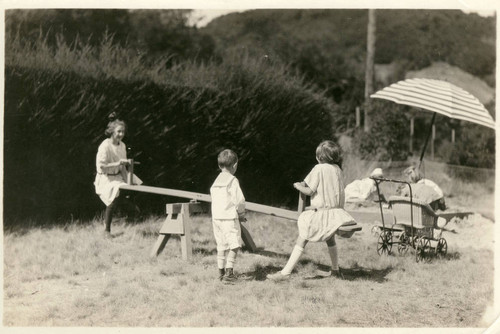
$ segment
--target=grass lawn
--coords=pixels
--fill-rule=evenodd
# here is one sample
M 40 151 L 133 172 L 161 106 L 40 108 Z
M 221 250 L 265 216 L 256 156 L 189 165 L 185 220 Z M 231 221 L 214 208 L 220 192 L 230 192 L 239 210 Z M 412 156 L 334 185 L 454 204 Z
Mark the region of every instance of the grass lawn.
M 206 216 L 195 217 L 192 234 L 194 257 L 189 263 L 181 260 L 180 240 L 172 237 L 158 258 L 148 257 L 164 218 L 154 216 L 136 223 L 117 218 L 112 226 L 114 239 L 105 239 L 102 235 L 103 225 L 98 221 L 73 221 L 64 226 L 40 227 L 4 232 L 4 297 L 3 326 L 182 327 L 446 327 L 473 328 L 488 327 L 492 320 L 488 310 L 493 306 L 494 284 L 494 222 L 476 214 L 466 219 L 452 221 L 446 227 L 454 232 L 443 232 L 448 244 L 448 255 L 443 259 L 435 259 L 430 263 L 416 263 L 414 251 L 403 255 L 379 256 L 376 251 L 377 237 L 370 232 L 375 220 L 359 221 L 364 229 L 349 239 L 337 238 L 345 281 L 329 278 L 313 279 L 316 270 L 328 270 L 330 263 L 325 243 L 309 243 L 290 281 L 277 283 L 265 279 L 266 274 L 275 272 L 283 267 L 293 246 L 297 233 L 296 222 L 249 212 L 249 229 L 260 251 L 256 254 L 245 251 L 239 254 L 235 268 L 240 280 L 235 285 L 223 285 L 217 279 L 216 253 L 210 218 Z M 380 220 L 374 209 L 374 218 Z

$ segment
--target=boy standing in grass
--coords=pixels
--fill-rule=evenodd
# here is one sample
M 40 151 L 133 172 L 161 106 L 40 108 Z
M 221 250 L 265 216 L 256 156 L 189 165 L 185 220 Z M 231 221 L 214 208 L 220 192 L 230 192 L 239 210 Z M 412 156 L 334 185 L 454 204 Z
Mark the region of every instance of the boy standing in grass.
M 238 180 L 234 175 L 237 169 L 238 163 L 238 157 L 234 151 L 226 149 L 218 154 L 218 165 L 221 171 L 211 187 L 210 192 L 212 201 L 211 208 L 214 235 L 216 240 L 217 248 L 217 262 L 219 270 L 219 279 L 224 282 L 230 283 L 236 280 L 233 270 L 237 254 L 242 245 L 241 236 L 241 231 L 239 219 L 243 219 L 245 207 L 245 198 L 240 188 Z

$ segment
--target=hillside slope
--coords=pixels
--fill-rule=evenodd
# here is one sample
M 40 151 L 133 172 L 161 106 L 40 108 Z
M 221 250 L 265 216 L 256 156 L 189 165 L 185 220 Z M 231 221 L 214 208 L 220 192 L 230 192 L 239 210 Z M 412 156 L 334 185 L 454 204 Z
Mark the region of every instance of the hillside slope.
M 417 71 L 408 71 L 405 78 L 425 78 L 441 80 L 445 80 L 464 89 L 473 95 L 482 103 L 486 105 L 494 101 L 495 97 L 495 90 L 482 80 L 466 72 L 455 66 L 452 66 L 443 62 L 435 62 L 430 66 Z
M 215 39 L 219 49 L 245 47 L 249 49 L 265 51 L 292 63 L 297 61 L 306 49 L 315 46 L 331 56 L 330 61 L 338 56 L 343 59 L 342 63 L 355 62 L 363 68 L 366 37 L 367 11 L 355 9 L 309 10 L 300 9 L 280 10 L 269 10 L 265 9 L 231 14 L 215 19 L 202 30 L 210 35 Z M 495 61 L 495 19 L 491 17 L 486 18 L 473 14 L 466 14 L 457 10 L 377 10 L 377 23 L 376 62 L 388 64 L 395 60 L 407 62 L 407 69 L 419 69 L 430 65 L 432 61 L 445 61 L 466 71 L 480 77 L 493 73 Z

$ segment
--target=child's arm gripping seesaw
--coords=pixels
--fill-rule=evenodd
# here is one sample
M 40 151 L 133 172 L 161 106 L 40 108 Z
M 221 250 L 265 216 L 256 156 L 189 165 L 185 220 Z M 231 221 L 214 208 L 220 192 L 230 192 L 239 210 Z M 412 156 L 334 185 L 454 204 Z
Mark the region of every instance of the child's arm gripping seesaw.
M 311 196 L 314 192 L 313 190 L 309 188 L 307 184 L 304 182 L 297 182 L 293 184 L 294 188 L 295 188 L 302 194 L 307 196 Z

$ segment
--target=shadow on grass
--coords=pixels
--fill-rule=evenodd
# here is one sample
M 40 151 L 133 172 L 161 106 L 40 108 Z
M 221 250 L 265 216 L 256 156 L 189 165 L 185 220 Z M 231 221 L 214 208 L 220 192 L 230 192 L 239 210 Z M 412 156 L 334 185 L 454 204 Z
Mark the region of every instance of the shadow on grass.
M 197 247 L 193 249 L 193 253 L 203 255 L 203 256 L 207 256 L 216 255 L 217 254 L 217 250 L 213 248 L 211 249 Z
M 429 258 L 425 259 L 424 262 L 428 263 L 432 263 L 442 261 L 450 261 L 459 260 L 461 257 L 461 253 L 457 252 L 451 252 L 453 253 L 448 253 L 445 255 L 444 256 L 440 255 L 431 254 Z
M 343 279 L 347 281 L 364 280 L 373 281 L 379 283 L 383 283 L 387 281 L 386 277 L 392 270 L 392 268 L 386 268 L 380 270 L 358 267 L 354 268 L 341 268 Z M 254 271 L 248 272 L 242 274 L 242 279 L 246 280 L 265 281 L 267 274 L 276 273 L 283 268 L 271 265 L 263 266 L 257 265 Z M 333 279 L 329 276 L 323 275 L 319 275 L 303 278 L 305 280 Z M 318 270 L 328 273 L 330 271 L 330 267 L 325 265 L 317 264 Z
M 109 238 L 113 239 L 116 238 L 123 236 L 126 233 L 122 232 L 118 232 L 116 233 L 111 233 L 109 236 Z
M 272 251 L 264 250 L 266 249 L 259 247 L 261 248 L 257 248 L 257 251 L 253 253 L 255 254 L 262 255 L 262 256 L 287 259 L 291 255 L 288 253 L 285 254 L 281 253 L 277 253 Z M 244 250 L 246 249 L 244 248 L 243 248 Z
M 459 260 L 461 258 L 461 254 L 458 252 L 450 252 L 452 253 L 448 253 L 441 259 L 446 260 Z
M 271 251 L 267 251 L 262 248 L 257 248 L 259 249 L 255 252 L 251 252 L 251 250 L 243 245 L 242 250 L 243 252 L 261 255 L 263 256 L 270 257 L 288 259 L 289 255 L 290 254 L 285 254 L 273 252 Z M 212 248 L 197 247 L 193 248 L 193 253 L 195 253 L 208 256 L 210 255 L 214 255 L 218 254 L 216 248 Z M 201 241 L 197 242 L 198 244 L 203 245 L 207 245 L 211 242 L 207 241 Z
M 249 280 L 262 281 L 266 280 L 266 278 L 267 274 L 274 273 L 282 269 L 283 268 L 271 265 L 264 266 L 258 265 L 256 265 L 254 271 L 250 272 L 243 273 L 241 278 L 244 280 Z
M 142 230 L 141 229 L 140 234 L 143 238 L 157 238 L 159 234 L 157 231 L 149 230 Z
M 373 281 L 379 283 L 383 283 L 387 281 L 386 277 L 393 269 L 392 267 L 381 269 L 371 269 L 360 267 L 354 268 L 341 268 L 341 270 L 345 280 L 353 281 L 356 280 L 364 280 Z
M 392 267 L 381 269 L 370 269 L 357 266 L 351 268 L 341 268 L 341 271 L 345 280 L 349 281 L 362 280 L 367 280 L 382 283 L 387 281 L 386 277 L 393 269 Z M 246 280 L 251 280 L 262 281 L 266 280 L 267 274 L 272 274 L 282 269 L 283 268 L 271 265 L 263 266 L 257 265 L 254 271 L 243 273 L 242 278 Z M 299 261 L 301 265 L 313 264 L 317 270 L 325 273 L 329 273 L 332 267 L 306 259 L 303 259 Z M 263 256 L 288 259 L 289 254 L 285 254 L 269 251 L 259 248 L 255 253 Z M 331 276 L 321 275 L 314 276 L 303 278 L 307 280 L 328 279 Z
M 357 265 L 351 268 L 347 268 L 341 267 L 340 269 L 343 276 L 343 280 L 352 281 L 358 280 L 373 281 L 379 283 L 383 283 L 387 281 L 386 276 L 394 269 L 391 267 L 380 269 L 372 269 L 361 267 Z M 317 263 L 313 261 L 307 260 L 303 260 L 299 262 L 304 265 L 311 263 L 316 266 L 317 270 L 322 272 L 325 274 L 320 274 L 313 276 L 305 278 L 307 280 L 327 279 L 331 277 L 326 275 L 331 271 L 331 267 L 323 264 Z

